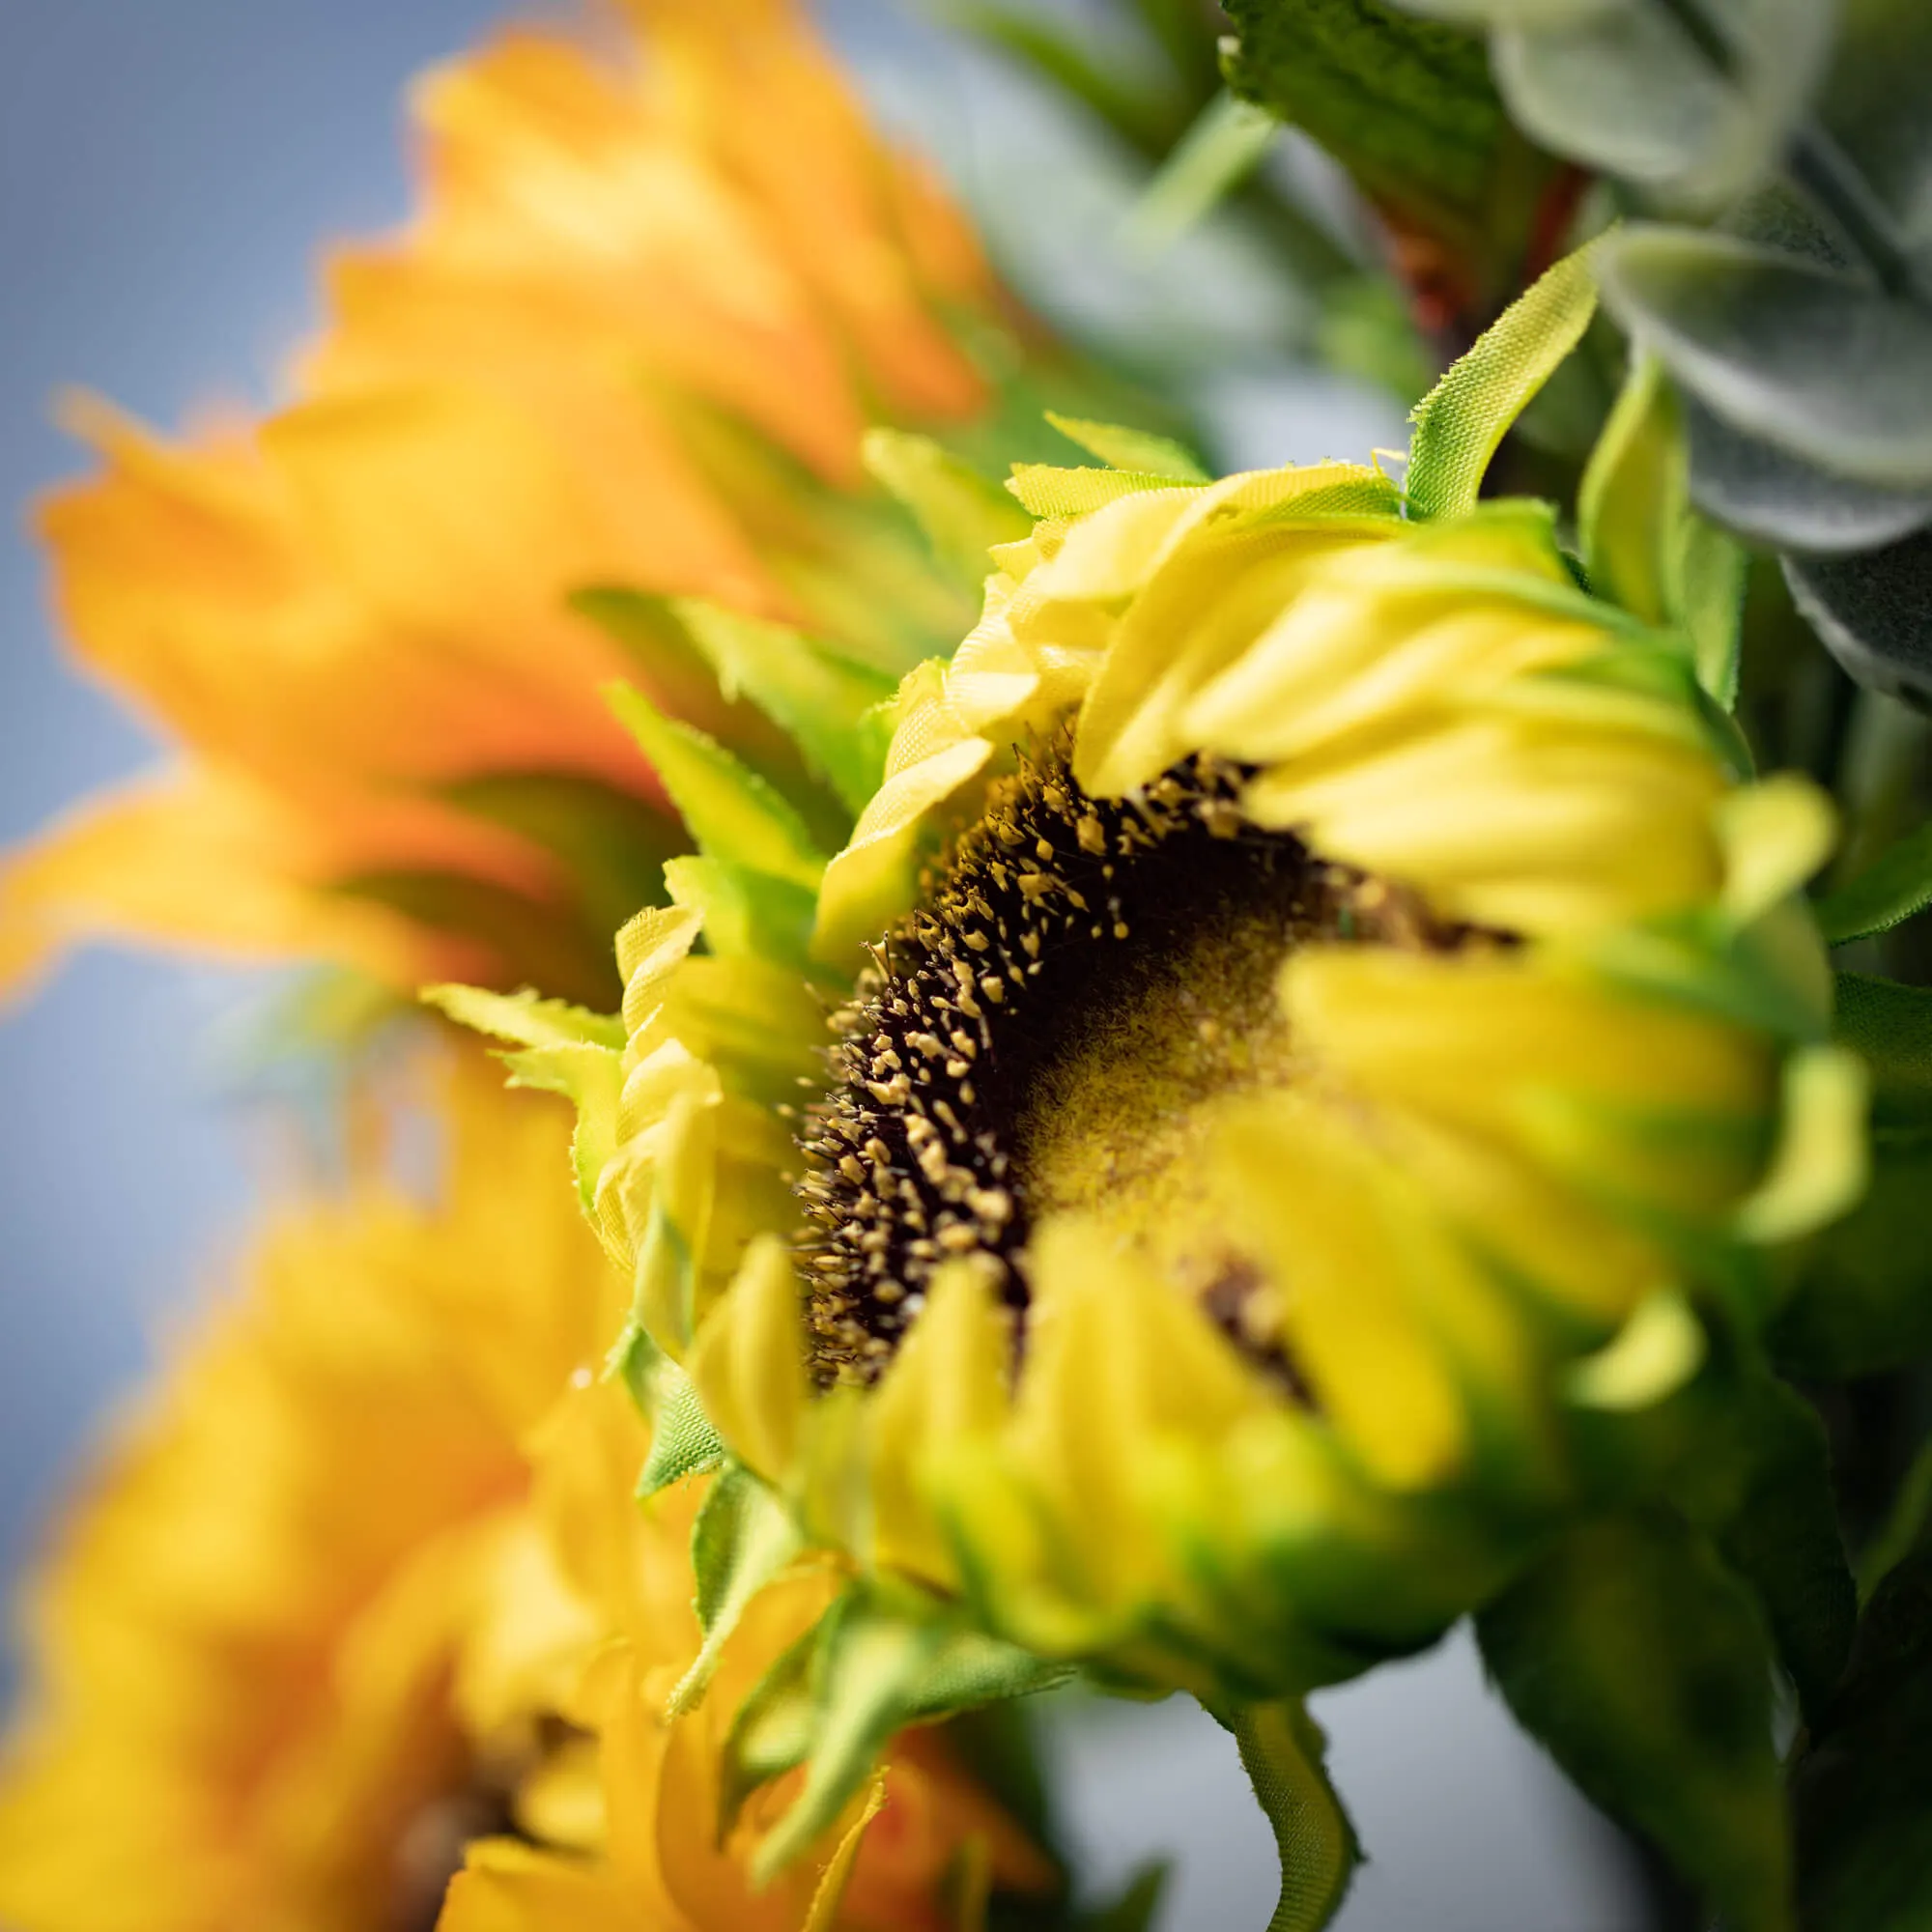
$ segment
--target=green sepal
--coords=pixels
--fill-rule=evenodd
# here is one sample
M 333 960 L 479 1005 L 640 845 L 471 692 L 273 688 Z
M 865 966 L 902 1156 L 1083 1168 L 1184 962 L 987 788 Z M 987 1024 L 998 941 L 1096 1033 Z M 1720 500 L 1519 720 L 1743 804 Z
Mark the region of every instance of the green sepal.
M 635 738 L 672 799 L 701 852 L 815 890 L 826 862 L 795 809 L 769 783 L 706 734 L 661 712 L 635 687 L 614 681 L 604 692 L 613 713 Z
M 723 1463 L 725 1447 L 706 1413 L 696 1388 L 680 1365 L 663 1351 L 640 1325 L 632 1322 L 611 1354 L 611 1371 L 622 1378 L 633 1401 L 651 1428 L 651 1444 L 635 1489 L 638 1499 L 644 1502 L 689 1475 L 710 1472 Z
M 621 1017 L 594 1012 L 562 1000 L 545 998 L 530 990 L 502 994 L 469 985 L 450 983 L 425 987 L 420 998 L 463 1026 L 523 1048 L 586 1045 L 622 1050 L 627 1037 Z
M 897 686 L 895 676 L 851 658 L 793 629 L 698 600 L 674 600 L 668 607 L 711 667 L 727 700 L 747 698 L 795 741 L 813 775 L 822 780 L 855 817 L 881 782 L 890 737 L 877 714 Z
M 1325 1737 L 1298 1699 L 1240 1706 L 1216 1716 L 1233 1733 L 1258 1801 L 1275 1836 L 1281 1866 L 1283 1889 L 1266 1932 L 1321 1932 L 1340 1908 L 1361 1855 L 1355 1833 L 1324 1771 Z
M 1896 842 L 1861 873 L 1827 894 L 1816 906 L 1816 915 L 1825 939 L 1833 946 L 1889 931 L 1932 903 L 1932 823 L 1921 825 Z
M 801 1549 L 801 1538 L 792 1515 L 769 1486 L 739 1463 L 727 1462 L 705 1496 L 693 1528 L 692 1556 L 696 1589 L 695 1606 L 704 1636 L 698 1655 L 670 1696 L 668 1713 L 673 1717 L 693 1708 L 702 1699 L 725 1644 L 753 1600 L 791 1563 Z
M 1792 1925 L 1788 1832 L 1773 1728 L 1771 1656 L 1760 1613 L 1744 1584 L 1680 1519 L 1658 1510 L 1590 1520 L 1566 1534 L 1476 1619 L 1486 1665 L 1519 1719 L 1596 1803 L 1649 1835 L 1738 1932 L 1788 1932 Z
M 994 546 L 1026 538 L 1032 524 L 999 483 L 987 477 L 929 437 L 880 427 L 867 431 L 863 446 L 864 461 L 870 474 L 908 509 L 920 526 L 939 562 L 977 588 L 993 567 L 987 552 Z
M 1065 1682 L 1072 1672 L 982 1634 L 929 1598 L 884 1597 L 854 1583 L 805 1636 L 776 1662 L 734 1717 L 724 1753 L 722 1832 L 727 1830 L 753 1790 L 803 1763 L 807 1772 L 797 1799 L 759 1845 L 753 1861 L 754 1881 L 765 1884 L 820 1837 L 864 1784 L 895 1733 L 909 1724 L 928 1722 Z
M 1176 440 L 1127 426 L 1101 423 L 1046 411 L 1046 419 L 1060 434 L 1112 469 L 1153 475 L 1183 483 L 1204 484 L 1213 480 L 1197 456 Z
M 1815 1728 L 1792 1779 L 1801 1916 L 1805 1932 L 1920 1932 L 1932 1918 L 1932 1550 L 1906 1555 L 1880 1583 L 1860 1626 L 1850 1671 L 1826 1721 Z
M 572 1141 L 572 1163 L 581 1204 L 594 1219 L 597 1181 L 617 1147 L 625 1027 L 620 1017 L 600 1014 L 527 991 L 506 995 L 466 985 L 448 984 L 425 988 L 420 998 L 460 1024 L 519 1048 L 501 1055 L 514 1086 L 558 1094 L 573 1102 L 577 1115 Z
M 1690 504 L 1689 461 L 1678 402 L 1655 358 L 1638 357 L 1585 469 L 1578 495 L 1578 523 L 1585 565 L 1594 588 L 1656 626 L 1681 629 L 1690 639 L 1700 683 L 1718 704 L 1729 711 L 1736 697 L 1746 556 L 1742 547 L 1696 513 Z
M 686 855 L 667 861 L 663 875 L 672 903 L 701 912 L 706 950 L 721 957 L 777 959 L 809 971 L 810 935 L 817 909 L 816 894 L 795 882 L 707 855 Z
M 1474 509 L 1488 466 L 1509 429 L 1581 338 L 1598 305 L 1591 248 L 1584 248 L 1555 264 L 1494 322 L 1416 407 L 1405 491 L 1411 515 L 1421 518 L 1463 516 Z
M 1086 515 L 1128 495 L 1151 489 L 1194 487 L 1161 471 L 1051 466 L 1034 463 L 1015 463 L 1006 487 L 1032 518 L 1046 520 L 1071 519 Z

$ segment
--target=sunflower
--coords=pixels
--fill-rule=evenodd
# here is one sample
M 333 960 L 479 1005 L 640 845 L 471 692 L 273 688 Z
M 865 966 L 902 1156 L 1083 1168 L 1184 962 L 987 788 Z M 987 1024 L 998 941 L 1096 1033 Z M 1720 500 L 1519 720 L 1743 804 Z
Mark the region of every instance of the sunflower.
M 592 1381 L 618 1286 L 551 1178 L 563 1151 L 551 1109 L 508 1103 L 472 1055 L 453 1063 L 435 1119 L 449 1139 L 448 1180 L 431 1207 L 372 1175 L 341 1201 L 294 1208 L 262 1237 L 239 1292 L 129 1422 L 31 1592 L 31 1672 L 0 1781 L 0 1918 L 23 1932 L 370 1932 L 429 1927 L 468 1844 L 489 1840 L 479 1866 L 589 1885 L 607 1837 L 634 1910 L 626 1924 L 700 1931 L 798 1924 L 810 1873 L 753 1907 L 738 1859 L 683 1828 L 693 1795 L 718 1779 L 703 1717 L 668 1724 L 658 1687 L 690 1669 L 698 1642 L 686 1554 L 696 1490 L 642 1513 L 631 1499 L 642 1426 L 615 1392 Z M 853 1909 L 838 1924 L 930 1923 L 948 1867 L 970 1846 L 1033 1886 L 1051 1884 L 1051 1868 L 935 1736 L 907 1747 L 850 1875 Z M 804 1574 L 746 1626 L 719 1667 L 755 1678 L 823 1585 Z M 610 1439 L 626 1466 L 620 1488 L 581 1471 L 597 1435 L 580 1425 L 614 1396 L 627 1434 Z
M 814 633 L 816 681 L 861 710 L 970 616 L 969 588 L 935 576 L 920 534 L 861 461 L 868 425 L 917 423 L 969 435 L 999 400 L 981 367 L 1037 368 L 962 219 L 921 165 L 886 145 L 789 0 L 635 0 L 630 42 L 606 57 L 555 36 L 518 32 L 428 76 L 416 93 L 420 206 L 399 239 L 339 251 L 328 267 L 326 327 L 299 363 L 293 401 L 263 420 L 216 420 L 183 443 L 162 440 L 91 401 L 69 414 L 103 459 L 99 474 L 50 497 L 42 513 L 61 616 L 84 662 L 180 749 L 180 765 L 88 805 L 13 858 L 0 881 L 0 981 L 19 980 L 72 939 L 113 932 L 256 956 L 329 955 L 407 988 L 439 974 L 609 998 L 608 935 L 683 842 L 669 802 L 596 696 L 617 674 L 814 792 L 805 763 L 753 705 L 757 638 L 691 624 L 689 600 Z
M 722 1456 L 753 1471 L 810 1540 L 840 1553 L 867 1600 L 1148 1689 L 1188 1688 L 1222 1712 L 1273 1710 L 1263 1757 L 1313 1748 L 1290 1699 L 1423 1644 L 1499 1590 L 1566 1520 L 1668 1476 L 1701 1401 L 1734 1368 L 1776 1291 L 1766 1252 L 1840 1210 L 1860 1187 L 1858 1070 L 1829 1040 L 1830 978 L 1797 890 L 1830 845 L 1830 809 L 1803 780 L 1745 778 L 1736 735 L 1698 688 L 1688 646 L 1582 589 L 1544 504 L 1500 500 L 1424 522 L 1377 469 L 1332 464 L 1207 480 L 1164 444 L 1100 433 L 1088 440 L 1125 468 L 1015 470 L 1032 533 L 994 549 L 984 617 L 951 659 L 906 680 L 877 786 L 843 848 L 827 859 L 752 774 L 721 760 L 667 773 L 703 853 L 620 936 L 626 1045 L 549 1077 L 580 1094 L 580 1176 L 609 1250 L 634 1276 L 634 1335 L 676 1369 L 652 1386 L 702 1404 Z M 448 994 L 453 1010 L 547 1054 L 515 1004 Z

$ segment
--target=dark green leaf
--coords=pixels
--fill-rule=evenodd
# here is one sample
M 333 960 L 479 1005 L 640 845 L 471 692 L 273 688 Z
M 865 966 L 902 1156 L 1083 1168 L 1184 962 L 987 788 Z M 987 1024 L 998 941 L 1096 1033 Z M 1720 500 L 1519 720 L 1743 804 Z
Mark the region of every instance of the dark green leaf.
M 1606 239 L 1599 272 L 1605 299 L 1639 340 L 1661 356 L 1681 384 L 1726 422 L 1835 473 L 1890 488 L 1932 488 L 1932 315 L 1832 270 L 1734 237 L 1643 224 Z
M 1776 1357 L 1787 1374 L 1835 1380 L 1885 1373 L 1932 1357 L 1932 1246 L 1926 1241 L 1926 1205 L 1932 1202 L 1932 1134 L 1900 1130 L 1874 1135 L 1872 1177 L 1864 1198 L 1855 1210 L 1819 1236 L 1805 1258 L 1804 1273 L 1777 1319 L 1771 1338 Z
M 1861 1624 L 1850 1671 L 1828 1722 L 1816 1731 L 1793 1779 L 1801 1920 L 1805 1932 L 1921 1932 L 1932 1919 L 1932 1550 L 1908 1555 L 1881 1583 Z
M 1862 685 L 1922 706 L 1932 701 L 1932 532 L 1921 530 L 1887 548 L 1859 555 L 1833 558 L 1785 557 L 1786 578 L 1798 608 L 1846 671 Z
M 1932 989 L 1911 986 L 1874 976 L 1842 972 L 1837 977 L 1833 1034 L 1865 1059 L 1873 1073 L 1873 1117 L 1885 1127 L 1932 1129 Z
M 1416 17 L 1382 0 L 1228 0 L 1238 39 L 1225 65 L 1234 91 L 1305 130 L 1346 169 L 1363 192 L 1398 218 L 1445 243 L 1456 262 L 1489 289 L 1514 284 L 1528 244 L 1539 195 L 1550 177 L 1550 165 L 1513 129 L 1494 87 L 1481 38 L 1463 28 Z
M 1839 944 L 1888 931 L 1932 903 L 1932 823 L 1927 823 L 1897 841 L 1864 871 L 1827 895 L 1815 908 L 1820 928 L 1828 943 Z
M 1592 1799 L 1650 1836 L 1740 1932 L 1781 1932 L 1791 1924 L 1787 1838 L 1778 1765 L 1772 1735 L 1770 1654 L 1762 1623 L 1746 1587 L 1681 1520 L 1659 1512 L 1597 1520 L 1569 1533 L 1477 1619 L 1488 1668 L 1518 1718 Z

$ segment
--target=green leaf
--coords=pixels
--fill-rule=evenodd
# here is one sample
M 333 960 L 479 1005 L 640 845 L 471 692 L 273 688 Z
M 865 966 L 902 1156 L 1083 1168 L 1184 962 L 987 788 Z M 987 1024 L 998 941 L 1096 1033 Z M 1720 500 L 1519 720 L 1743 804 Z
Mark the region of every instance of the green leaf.
M 1735 237 L 1643 223 L 1605 239 L 1600 273 L 1605 300 L 1641 343 L 1660 355 L 1685 388 L 1729 424 L 1850 479 L 1904 490 L 1932 488 L 1932 315 L 1825 265 Z
M 1815 908 L 1819 926 L 1827 942 L 1835 945 L 1888 931 L 1932 903 L 1932 823 L 1926 823 L 1900 839 L 1864 871 L 1826 895 Z
M 1153 475 L 1183 483 L 1206 483 L 1211 480 L 1197 456 L 1173 439 L 1125 426 L 1095 422 L 1048 411 L 1045 418 L 1062 435 L 1114 469 Z
M 1861 1621 L 1850 1671 L 1827 1723 L 1815 1732 L 1792 1777 L 1801 1915 L 1804 1932 L 1921 1932 L 1932 1917 L 1932 1552 L 1918 1551 L 1902 1560 L 1880 1584 Z
M 1790 1926 L 1789 1856 L 1779 1768 L 1773 1742 L 1770 1658 L 1762 1623 L 1747 1589 L 1680 1520 L 1661 1513 L 1635 1513 L 1590 1521 L 1571 1531 L 1476 1619 L 1487 1665 L 1517 1717 L 1593 1800 L 1649 1835 L 1740 1932 L 1786 1932 Z
M 1781 1662 L 1794 1683 L 1807 1719 L 1816 1722 L 1844 1672 L 1857 1620 L 1857 1594 L 1839 1526 L 1824 1429 L 1816 1410 L 1788 1385 L 1760 1375 L 1734 1391 L 1722 1423 L 1731 1438 L 1739 1484 L 1711 1531 L 1719 1555 L 1755 1589 L 1768 1618 Z
M 1075 1932 L 1152 1932 L 1166 1891 L 1170 1868 L 1165 1862 L 1155 1862 L 1142 1868 L 1129 1882 L 1120 1897 L 1092 1912 L 1082 1914 L 1075 1923 Z
M 1837 476 L 1725 423 L 1693 398 L 1684 406 L 1692 496 L 1709 517 L 1761 545 L 1833 554 L 1875 549 L 1889 544 L 1932 521 L 1932 493 L 1892 490 Z
M 1656 626 L 1681 628 L 1691 642 L 1700 684 L 1726 710 L 1735 698 L 1746 559 L 1738 546 L 1696 514 L 1689 503 L 1688 463 L 1678 406 L 1654 358 L 1638 358 L 1586 467 L 1578 497 L 1578 518 L 1585 563 L 1594 588 Z
M 826 864 L 798 814 L 772 786 L 702 732 L 664 715 L 633 687 L 619 683 L 607 687 L 607 697 L 614 714 L 638 741 L 683 817 L 702 853 L 815 890 Z
M 1282 1891 L 1267 1932 L 1319 1932 L 1340 1908 L 1360 1855 L 1355 1833 L 1322 1768 L 1326 1740 L 1297 1699 L 1240 1707 L 1224 1719 L 1235 1734 L 1244 1767 L 1276 1839 L 1282 1873 Z
M 1504 312 L 1415 408 L 1406 493 L 1413 516 L 1460 516 L 1474 509 L 1489 463 L 1511 425 L 1580 338 L 1595 310 L 1597 297 L 1589 248 L 1560 261 Z
M 1866 687 L 1921 706 L 1932 700 L 1932 627 L 1925 614 L 1932 610 L 1932 531 L 1921 530 L 1886 549 L 1849 557 L 1785 557 L 1785 578 L 1801 612 L 1849 674 Z
M 668 1711 L 672 1717 L 694 1708 L 703 1697 L 724 1646 L 753 1600 L 794 1560 L 803 1543 L 793 1517 L 781 1499 L 762 1481 L 741 1465 L 727 1463 L 709 1490 L 693 1527 L 692 1559 L 696 1587 L 696 1607 L 704 1637 L 696 1658 L 670 1696 Z
M 1533 139 L 1592 168 L 1714 207 L 1733 198 L 1775 167 L 1823 69 L 1831 44 L 1831 9 L 1812 0 L 1728 0 L 1722 9 L 1719 59 L 1684 22 L 1684 8 L 1643 1 L 1604 7 L 1568 22 L 1507 22 L 1496 8 L 1492 54 L 1497 82 L 1520 125 Z
M 724 1446 L 704 1411 L 698 1393 L 680 1365 L 659 1349 L 641 1326 L 632 1323 L 612 1352 L 611 1362 L 651 1429 L 651 1444 L 635 1492 L 639 1501 L 646 1500 L 689 1475 L 714 1470 L 724 1460 Z
M 1880 1125 L 1932 1129 L 1932 989 L 1907 985 L 1882 978 L 1855 973 L 1837 974 L 1834 1037 L 1857 1051 L 1871 1068 L 1874 1077 L 1873 1113 Z
M 1130 213 L 1122 237 L 1129 247 L 1156 257 L 1203 220 L 1256 170 L 1281 132 L 1279 121 L 1269 112 L 1224 91 L 1217 94 L 1168 156 Z
M 1897 1489 L 1886 1520 L 1861 1554 L 1859 1569 L 1861 1598 L 1869 1602 L 1881 1582 L 1902 1562 L 1932 1541 L 1932 1436 L 1921 1443 Z
M 786 626 L 766 622 L 700 600 L 676 600 L 669 607 L 712 668 L 726 700 L 747 697 L 796 741 L 814 774 L 828 783 L 853 814 L 863 810 L 882 778 L 889 740 L 876 712 L 893 695 L 896 681 L 880 670 L 854 661 Z
M 1226 9 L 1238 34 L 1223 64 L 1233 91 L 1304 130 L 1343 167 L 1371 200 L 1439 242 L 1487 292 L 1514 284 L 1535 224 L 1538 200 L 1550 168 L 1513 128 L 1492 79 L 1481 38 L 1462 28 L 1415 17 L 1384 0 L 1231 0 Z

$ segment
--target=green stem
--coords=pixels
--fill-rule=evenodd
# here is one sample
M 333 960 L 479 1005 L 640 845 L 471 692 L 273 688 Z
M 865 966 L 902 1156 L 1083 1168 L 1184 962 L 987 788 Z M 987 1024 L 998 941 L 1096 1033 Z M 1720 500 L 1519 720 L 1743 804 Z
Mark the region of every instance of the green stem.
M 1359 1856 L 1353 1831 L 1322 1768 L 1324 1739 L 1298 1700 L 1247 1705 L 1217 1715 L 1236 1737 L 1242 1762 L 1276 1839 L 1282 1869 L 1282 1892 L 1266 1932 L 1321 1932 L 1341 1905 Z

